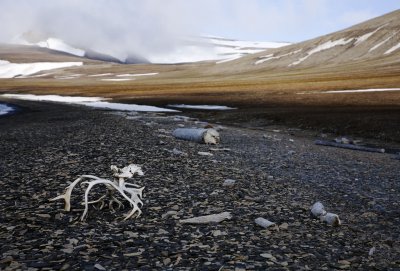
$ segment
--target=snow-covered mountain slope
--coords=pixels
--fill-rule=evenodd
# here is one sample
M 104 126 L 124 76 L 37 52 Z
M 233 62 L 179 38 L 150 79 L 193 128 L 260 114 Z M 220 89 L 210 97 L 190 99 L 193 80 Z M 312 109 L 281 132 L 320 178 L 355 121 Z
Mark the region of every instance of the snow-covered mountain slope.
M 130 56 L 125 59 L 119 59 L 113 56 L 94 51 L 95 50 L 79 48 L 71 45 L 64 41 L 60 39 L 52 37 L 46 38 L 44 34 L 40 34 L 32 32 L 28 32 L 21 35 L 15 38 L 12 42 L 13 43 L 21 45 L 34 46 L 68 54 L 93 60 L 97 60 L 107 62 L 111 62 L 123 64 L 135 64 L 148 63 L 148 60 L 143 57 Z
M 398 63 L 400 56 L 400 9 L 393 12 L 340 31 L 313 39 L 281 48 L 274 49 L 267 52 L 259 53 L 237 60 L 236 63 L 241 69 L 268 70 L 291 70 L 303 68 L 320 67 L 331 67 L 348 63 L 352 63 L 366 61 L 386 61 L 389 63 Z M 226 69 L 232 69 L 227 66 Z
M 167 51 L 157 52 L 145 56 L 135 55 L 131 55 L 124 59 L 119 59 L 113 56 L 105 54 L 88 49 L 77 48 L 60 39 L 51 37 L 46 39 L 43 34 L 38 34 L 30 32 L 15 38 L 13 42 L 17 44 L 35 46 L 69 54 L 80 57 L 108 62 L 125 63 L 125 64 L 152 63 L 170 64 L 179 63 L 187 63 L 205 61 L 216 61 L 220 63 L 240 58 L 246 55 L 258 53 L 267 49 L 282 47 L 291 44 L 282 42 L 253 42 L 228 39 L 217 37 L 195 37 L 182 40 L 179 44 Z
M 290 45 L 290 43 L 280 42 L 261 42 L 243 41 L 210 36 L 206 36 L 202 37 L 194 37 L 183 40 L 180 46 L 178 46 L 169 52 L 164 52 L 161 54 L 157 54 L 147 57 L 153 63 L 162 63 L 166 64 L 179 63 L 185 63 L 205 61 L 214 61 L 217 63 L 222 63 L 234 60 L 244 56 L 261 52 L 269 49 L 282 47 L 285 46 Z

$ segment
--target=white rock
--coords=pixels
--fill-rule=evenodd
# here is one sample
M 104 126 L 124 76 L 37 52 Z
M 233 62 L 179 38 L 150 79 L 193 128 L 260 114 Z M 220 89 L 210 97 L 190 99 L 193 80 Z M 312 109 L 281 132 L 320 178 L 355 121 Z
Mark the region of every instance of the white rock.
M 235 185 L 236 181 L 237 180 L 230 179 L 226 179 L 223 184 L 223 186 L 228 187 L 233 187 Z
M 255 219 L 255 223 L 260 226 L 264 228 L 267 228 L 271 226 L 275 225 L 275 223 L 263 218 L 259 217 L 260 218 Z
M 311 212 L 314 216 L 319 217 L 326 214 L 325 208 L 324 207 L 322 203 L 320 202 L 316 202 L 311 208 Z
M 373 255 L 375 252 L 376 248 L 374 247 L 372 247 L 369 251 L 368 255 L 370 256 L 374 256 Z
M 200 224 L 217 223 L 221 222 L 227 219 L 231 219 L 232 217 L 233 216 L 229 213 L 231 212 L 224 212 L 222 213 L 209 215 L 196 217 L 182 220 L 180 220 L 180 223 L 185 224 Z
M 204 156 L 213 156 L 213 154 L 209 152 L 198 152 L 199 155 Z
M 107 269 L 103 267 L 103 266 L 99 264 L 95 264 L 94 267 L 95 268 L 99 270 L 104 270 L 104 271 Z

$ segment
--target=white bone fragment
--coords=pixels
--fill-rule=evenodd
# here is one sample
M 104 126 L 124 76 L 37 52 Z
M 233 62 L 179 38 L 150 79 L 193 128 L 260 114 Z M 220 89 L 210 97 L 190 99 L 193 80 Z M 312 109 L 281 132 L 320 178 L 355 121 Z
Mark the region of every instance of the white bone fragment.
M 223 213 L 209 215 L 196 217 L 182 220 L 178 221 L 183 224 L 198 224 L 217 223 L 221 222 L 224 220 L 233 218 L 231 217 L 233 216 L 229 213 L 231 212 L 221 212 Z
M 179 139 L 181 139 L 200 143 L 211 144 L 218 144 L 220 141 L 220 137 L 219 133 L 215 129 L 209 128 L 210 129 L 194 128 L 179 128 L 173 131 L 173 136 Z
M 332 213 L 328 213 L 321 202 L 316 202 L 311 208 L 311 212 L 315 217 L 319 217 L 321 221 L 326 222 L 328 225 L 337 226 L 341 225 L 341 222 L 338 215 Z
M 261 217 L 260 217 L 256 219 L 255 218 L 255 223 L 260 226 L 264 228 L 267 228 L 271 226 L 275 225 L 275 223 Z
M 314 216 L 319 217 L 322 215 L 326 214 L 325 208 L 324 207 L 322 203 L 320 202 L 316 202 L 311 208 L 311 212 Z
M 338 215 L 331 213 L 327 213 L 324 215 L 320 216 L 320 220 L 327 223 L 328 225 L 335 226 L 340 226 L 341 224 L 341 222 L 338 216 Z
M 205 156 L 213 156 L 213 154 L 209 152 L 198 152 L 198 155 Z

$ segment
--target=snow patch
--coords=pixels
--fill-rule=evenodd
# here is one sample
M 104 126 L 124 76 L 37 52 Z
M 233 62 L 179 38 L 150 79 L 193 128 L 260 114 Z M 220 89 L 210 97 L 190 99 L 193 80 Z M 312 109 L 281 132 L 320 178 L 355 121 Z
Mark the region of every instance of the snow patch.
M 76 66 L 82 66 L 84 62 L 48 62 L 26 63 L 11 63 L 7 61 L 0 60 L 0 78 L 14 78 L 18 76 L 26 76 L 31 75 L 37 73 L 41 71 Z
M 311 56 L 316 53 L 330 49 L 336 46 L 342 46 L 347 44 L 351 42 L 355 38 L 350 38 L 347 40 L 344 38 L 341 39 L 333 41 L 329 40 L 329 41 L 319 45 L 313 49 L 307 52 L 307 55 L 303 57 L 289 65 L 290 66 L 288 67 L 297 65 L 301 63 L 307 59 Z
M 237 108 L 235 108 L 226 106 L 214 105 L 194 105 L 176 104 L 169 104 L 168 107 L 184 109 L 189 109 L 208 110 L 232 110 Z
M 72 74 L 72 75 L 56 76 L 53 78 L 58 79 L 64 80 L 67 79 L 74 79 L 78 78 L 83 74 Z
M 101 79 L 101 81 L 116 81 L 114 82 L 123 81 L 127 81 L 136 80 L 133 78 L 112 78 L 110 79 Z
M 131 77 L 146 76 L 152 76 L 160 74 L 158 73 L 144 73 L 142 74 L 120 74 L 115 76 L 120 77 Z
M 399 49 L 400 47 L 400 43 L 398 43 L 398 44 L 394 46 L 385 52 L 384 55 L 390 54 L 391 53 Z
M 168 109 L 152 106 L 130 104 L 116 103 L 106 102 L 103 100 L 110 100 L 105 98 L 97 97 L 86 97 L 70 96 L 48 95 L 19 94 L 3 94 L 2 97 L 17 99 L 35 101 L 47 101 L 65 103 L 82 105 L 97 108 L 124 111 L 150 112 L 180 112 L 172 109 Z
M 373 35 L 382 28 L 388 24 L 386 24 L 381 26 L 380 27 L 373 31 L 369 33 L 363 35 L 359 37 L 355 38 L 356 39 L 355 46 L 356 46 L 365 41 Z
M 239 48 L 256 48 L 260 49 L 271 48 L 277 48 L 289 45 L 292 43 L 282 42 L 258 42 L 234 40 L 216 37 L 209 37 L 211 43 L 217 45 L 234 47 Z
M 59 39 L 53 38 L 49 38 L 45 41 L 42 41 L 38 43 L 31 45 L 36 45 L 40 47 L 67 53 L 77 56 L 82 57 L 85 55 L 85 51 L 77 48 L 75 48 L 67 44 L 63 41 Z
M 96 108 L 100 108 L 113 110 L 124 111 L 148 112 L 180 112 L 176 110 L 162 108 L 153 106 L 142 105 L 132 104 L 114 103 L 106 102 L 91 102 L 89 103 L 83 103 L 83 105 Z
M 387 42 L 396 35 L 399 31 L 397 31 L 390 36 L 381 42 L 372 47 L 369 51 L 370 52 L 374 51 L 375 50 Z
M 105 100 L 104 98 L 98 97 L 88 97 L 70 96 L 48 95 L 44 95 L 22 94 L 2 94 L 1 96 L 3 97 L 15 99 L 34 101 L 49 101 L 53 102 L 72 103 L 94 102 Z
M 114 74 L 112 73 L 102 73 L 104 74 L 100 74 L 88 75 L 88 77 L 98 77 L 111 76 Z
M 242 57 L 243 56 L 244 56 L 243 54 L 239 54 L 239 55 L 234 56 L 230 58 L 224 59 L 216 62 L 216 64 L 220 64 L 228 62 L 233 61 Z
M 293 51 L 282 55 L 277 56 L 273 56 L 273 54 L 268 55 L 263 57 L 261 57 L 261 59 L 255 62 L 255 65 L 258 65 L 270 60 L 279 59 L 283 57 L 290 56 L 298 53 L 302 51 L 302 49 L 298 49 L 300 50 Z

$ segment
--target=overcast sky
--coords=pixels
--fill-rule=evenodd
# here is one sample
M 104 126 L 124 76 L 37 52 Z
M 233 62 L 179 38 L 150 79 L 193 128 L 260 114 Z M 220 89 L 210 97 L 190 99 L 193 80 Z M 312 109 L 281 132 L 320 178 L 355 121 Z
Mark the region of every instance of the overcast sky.
M 0 0 L 0 42 L 8 41 L 26 31 L 38 31 L 64 39 L 76 45 L 85 46 L 103 51 L 107 49 L 122 54 L 128 49 L 132 51 L 150 52 L 166 50 L 175 46 L 180 36 L 195 35 L 213 35 L 244 40 L 263 41 L 282 41 L 297 42 L 333 32 L 363 21 L 400 8 L 400 0 Z

